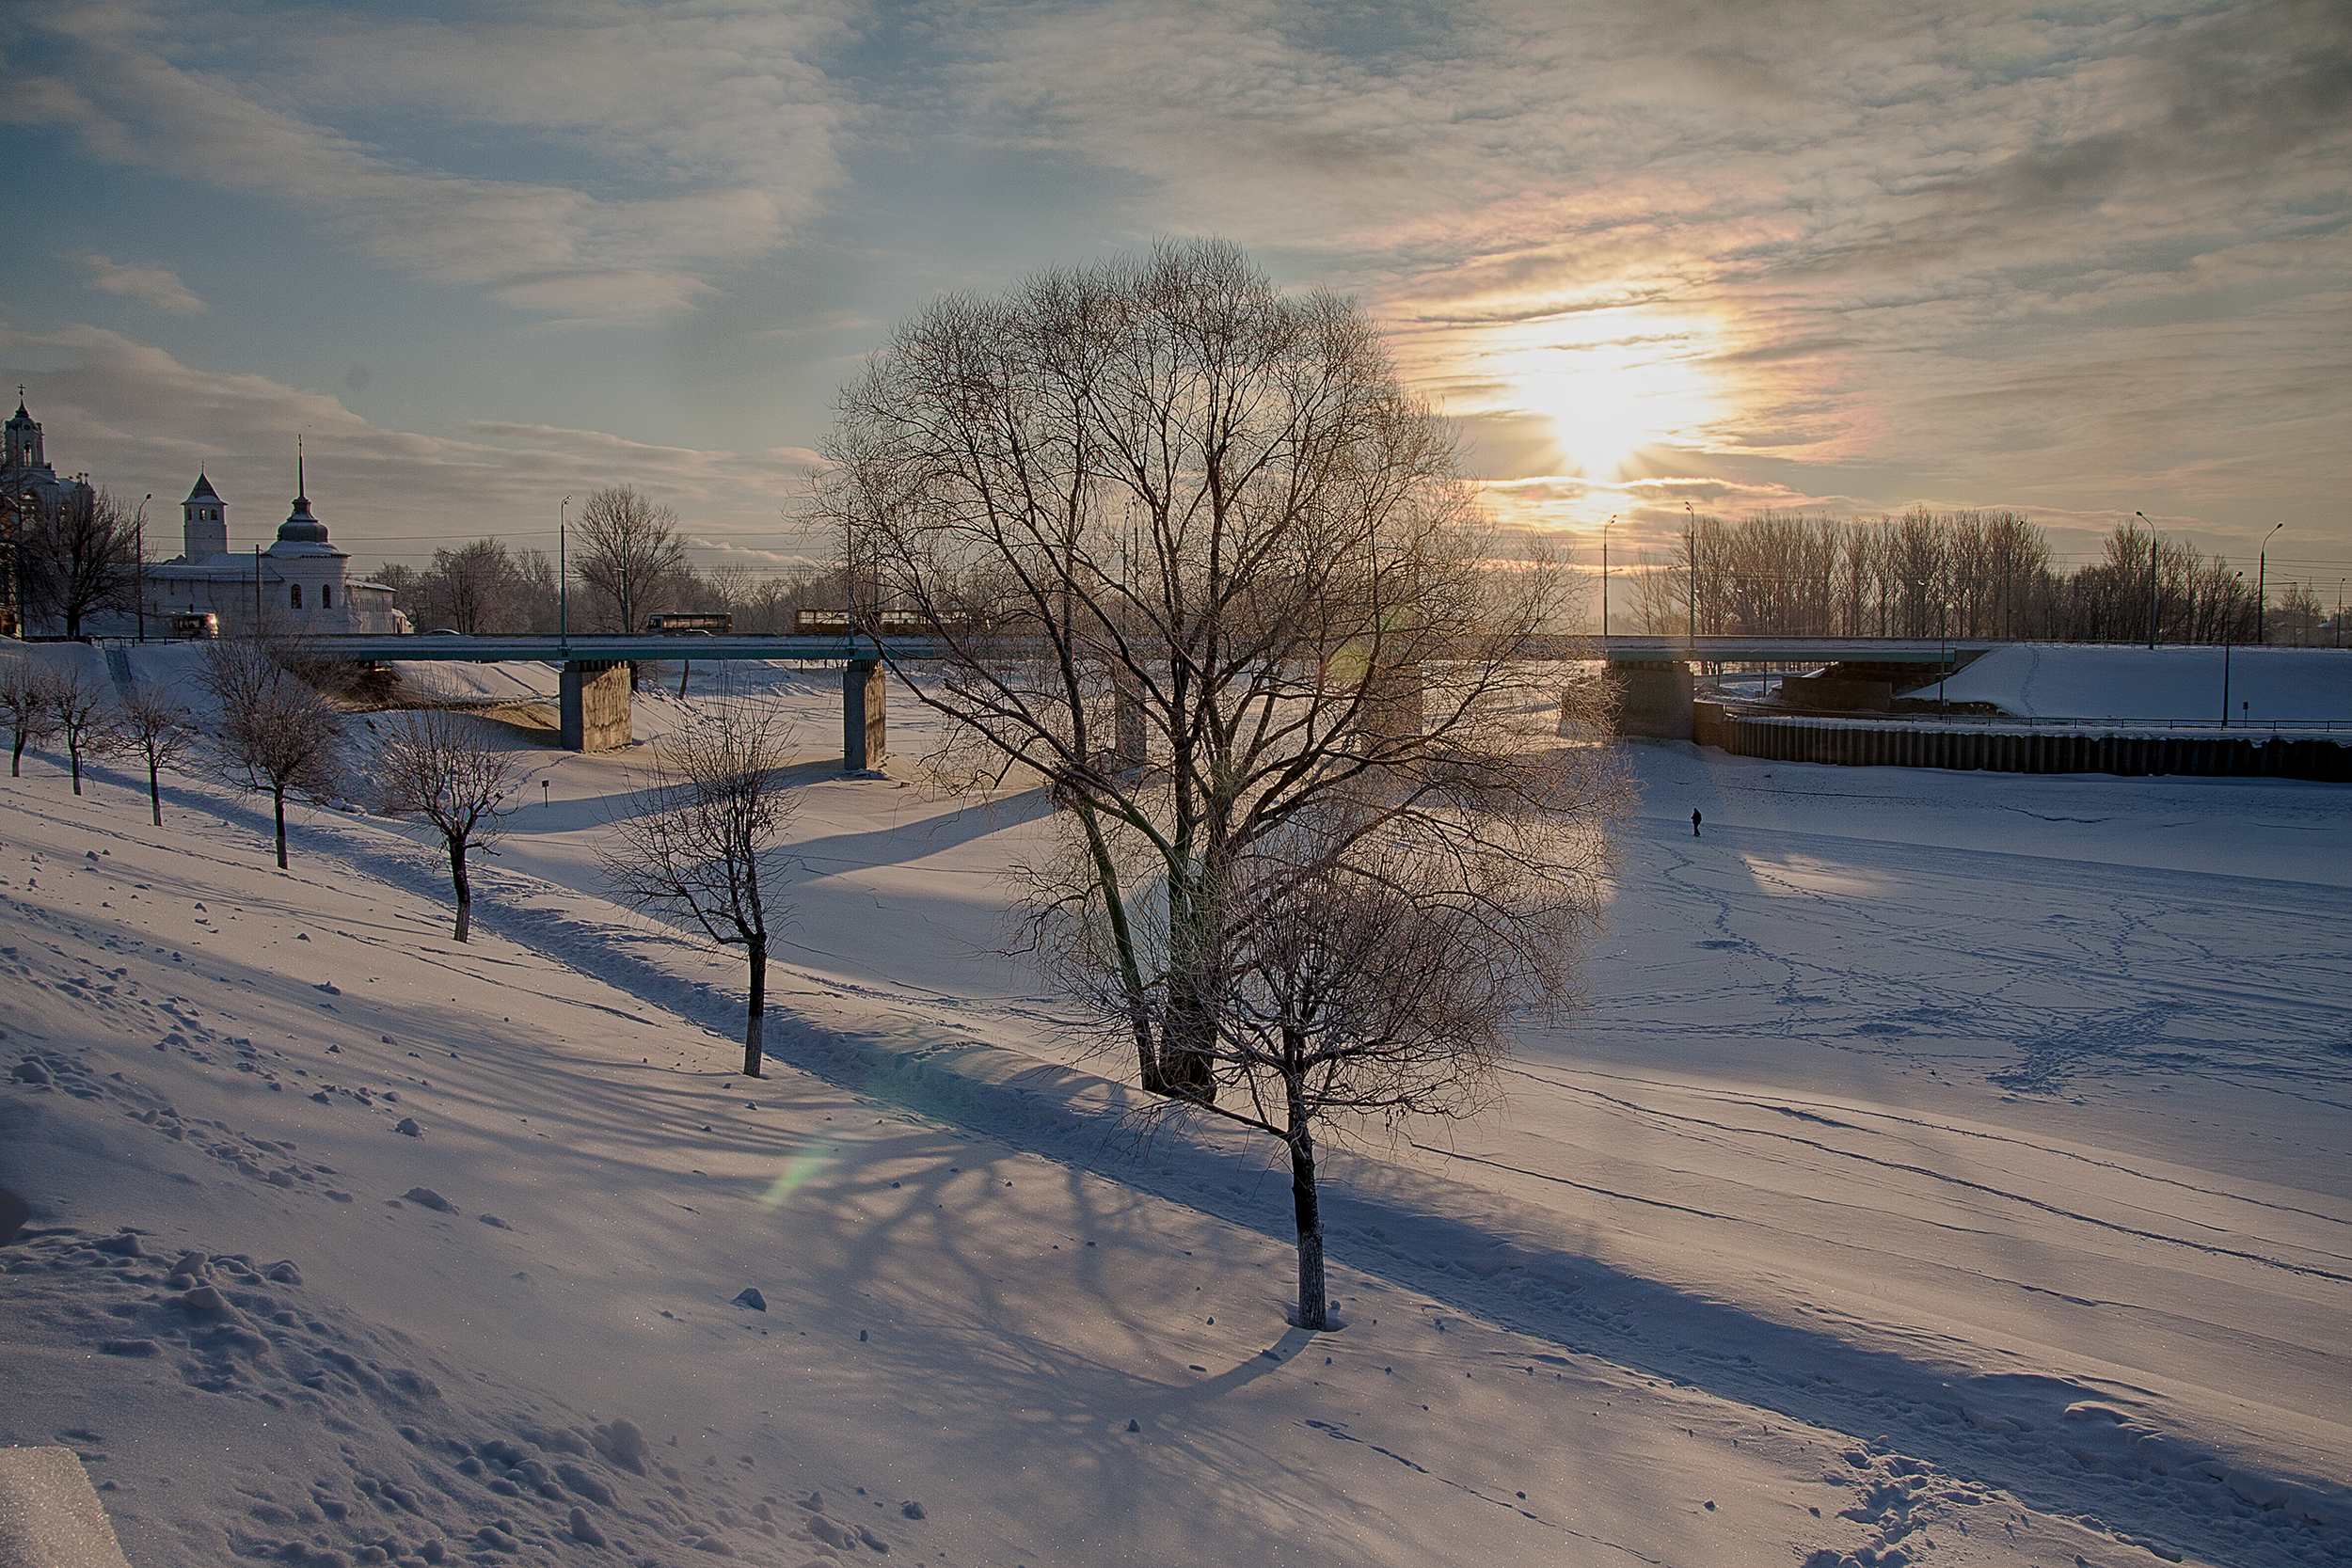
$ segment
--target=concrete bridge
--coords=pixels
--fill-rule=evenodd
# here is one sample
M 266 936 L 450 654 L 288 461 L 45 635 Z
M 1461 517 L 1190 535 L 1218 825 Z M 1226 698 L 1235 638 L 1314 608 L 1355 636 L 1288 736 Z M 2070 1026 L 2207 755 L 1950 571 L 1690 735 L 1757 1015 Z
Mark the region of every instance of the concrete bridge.
M 855 772 L 878 766 L 886 751 L 886 690 L 882 655 L 897 662 L 923 662 L 942 657 L 940 643 L 924 637 L 759 634 L 471 636 L 434 633 L 419 636 L 354 636 L 319 639 L 304 649 L 309 656 L 351 662 L 547 662 L 562 666 L 559 706 L 562 745 L 583 752 L 628 745 L 630 736 L 629 661 L 795 660 L 843 664 L 845 768 Z M 1830 667 L 1816 681 L 1824 706 L 1868 706 L 1904 673 L 1942 665 L 1956 669 L 1994 646 L 1985 641 L 1761 637 L 1670 637 L 1549 638 L 1529 651 L 1538 657 L 1602 657 L 1620 689 L 1619 734 L 1687 738 L 1693 735 L 1692 666 L 1702 664 L 1768 664 Z
M 937 658 L 941 648 L 930 638 L 771 635 L 473 636 L 432 633 L 421 636 L 334 637 L 305 645 L 306 656 L 347 662 L 411 661 L 492 663 L 536 660 L 560 665 L 559 724 L 562 746 L 576 752 L 599 752 L 628 745 L 631 736 L 629 663 L 633 661 L 722 661 L 731 659 L 787 659 L 843 664 L 845 770 L 863 771 L 879 766 L 886 751 L 886 690 L 882 652 L 902 661 Z

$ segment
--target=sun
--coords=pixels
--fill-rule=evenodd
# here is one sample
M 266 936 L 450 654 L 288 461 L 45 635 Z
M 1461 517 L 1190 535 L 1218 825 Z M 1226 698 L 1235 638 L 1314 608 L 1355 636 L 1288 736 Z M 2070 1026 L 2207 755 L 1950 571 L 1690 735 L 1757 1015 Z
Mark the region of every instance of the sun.
M 1587 478 L 1622 478 L 1645 447 L 1695 445 L 1714 412 L 1716 398 L 1700 363 L 1707 333 L 1702 323 L 1664 321 L 1645 311 L 1596 311 L 1528 325 L 1502 368 L 1521 407 L 1549 419 L 1569 465 Z

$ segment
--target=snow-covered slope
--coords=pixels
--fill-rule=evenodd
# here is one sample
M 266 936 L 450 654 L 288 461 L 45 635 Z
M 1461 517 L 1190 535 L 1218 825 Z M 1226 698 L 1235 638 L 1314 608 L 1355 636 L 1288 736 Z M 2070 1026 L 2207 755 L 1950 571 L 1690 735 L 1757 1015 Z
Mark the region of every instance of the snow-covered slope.
M 2017 717 L 2156 721 L 2181 720 L 2213 722 L 2222 718 L 2225 692 L 2231 723 L 2352 722 L 2352 649 L 2240 647 L 2157 647 L 2018 643 L 1999 646 L 1973 661 L 1944 684 L 1947 701 L 1990 703 Z
M 1 1276 L 0 1441 L 73 1443 L 138 1564 L 353 1560 L 635 1561 L 892 1560 L 946 1563 L 1865 1560 L 2321 1562 L 2349 1551 L 2342 1323 L 2352 1302 L 2345 1049 L 2344 791 L 2271 782 L 2007 779 L 1788 767 L 1661 746 L 1633 753 L 1646 789 L 1582 1025 L 1526 1041 L 1506 1111 L 1433 1148 L 1333 1160 L 1336 1335 L 1289 1329 L 1288 1197 L 1263 1148 L 1207 1130 L 1136 1136 L 1113 1061 L 1085 1061 L 1031 980 L 993 958 L 998 866 L 1052 824 L 1033 795 L 966 806 L 892 781 L 809 777 L 771 1078 L 734 1076 L 739 968 L 595 898 L 591 848 L 633 760 L 539 752 L 514 833 L 483 876 L 475 942 L 453 945 L 433 857 L 391 824 L 310 813 L 282 876 L 246 803 L 181 781 L 159 831 L 119 771 L 77 801 L 47 758 L 0 788 L 0 1180 L 35 1210 Z M 836 723 L 837 678 L 776 672 L 771 697 Z

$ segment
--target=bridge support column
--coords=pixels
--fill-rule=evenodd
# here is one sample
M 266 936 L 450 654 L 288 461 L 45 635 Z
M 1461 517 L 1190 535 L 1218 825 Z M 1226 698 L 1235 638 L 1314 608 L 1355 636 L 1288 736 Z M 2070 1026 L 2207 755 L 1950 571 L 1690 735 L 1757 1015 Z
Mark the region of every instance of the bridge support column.
M 886 676 L 882 663 L 874 659 L 852 659 L 846 664 L 843 680 L 844 770 L 854 773 L 879 769 L 886 754 Z
M 1615 687 L 1616 707 L 1615 733 L 1619 736 L 1687 740 L 1694 737 L 1693 682 L 1690 665 L 1681 661 L 1611 661 L 1606 670 Z
M 577 752 L 603 752 L 627 746 L 631 739 L 630 667 L 627 661 L 576 660 L 565 662 L 561 674 L 559 706 L 561 745 Z

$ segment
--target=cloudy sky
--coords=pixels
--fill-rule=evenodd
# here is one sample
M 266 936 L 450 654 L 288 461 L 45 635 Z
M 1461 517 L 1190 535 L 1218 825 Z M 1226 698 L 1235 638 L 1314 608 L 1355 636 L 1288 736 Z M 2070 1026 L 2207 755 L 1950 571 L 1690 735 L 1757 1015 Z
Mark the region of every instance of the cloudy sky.
M 772 562 L 816 547 L 787 522 L 838 388 L 898 318 L 945 290 L 996 290 L 1031 269 L 1207 233 L 1243 244 L 1283 283 L 1355 293 L 1385 325 L 1408 381 L 1454 415 L 1498 520 L 1566 531 L 1581 560 L 1613 514 L 1620 550 L 1665 536 L 1689 502 L 1726 516 L 1780 505 L 1869 516 L 1913 504 L 2019 508 L 2054 529 L 2065 554 L 2132 514 L 2234 557 L 2280 521 L 2271 568 L 2333 583 L 2352 558 L 2352 10 L 2340 0 L 2149 5 L 1637 0 L 756 3 L 80 3 L 15 10 L 3 50 L 10 222 L 0 228 L 0 372 L 25 384 L 57 465 L 175 510 L 201 465 L 231 502 L 232 546 L 250 545 L 284 516 L 298 431 L 320 514 L 365 565 L 486 534 L 550 549 L 561 498 L 627 480 L 677 507 L 710 562 Z

